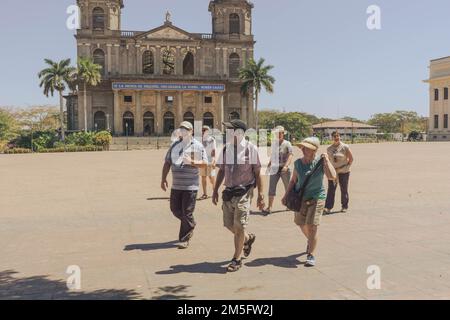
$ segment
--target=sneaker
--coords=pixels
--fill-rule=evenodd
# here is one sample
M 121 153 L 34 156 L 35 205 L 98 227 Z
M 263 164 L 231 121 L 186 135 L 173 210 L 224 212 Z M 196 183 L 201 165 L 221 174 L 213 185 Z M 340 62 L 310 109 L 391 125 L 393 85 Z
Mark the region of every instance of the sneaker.
M 307 258 L 307 260 L 305 264 L 305 267 L 314 267 L 316 265 L 316 261 L 314 256 L 310 254 L 309 254 Z
M 346 208 L 342 208 L 341 211 L 343 213 L 347 213 L 348 209 Z
M 188 249 L 188 248 L 190 244 L 190 242 L 188 241 L 184 242 L 183 242 L 179 244 L 178 248 L 179 250 L 183 250 Z
M 244 253 L 244 257 L 246 257 L 246 258 L 250 255 L 252 250 L 252 246 L 254 243 L 256 239 L 256 236 L 253 234 L 249 234 L 249 239 L 247 243 L 245 243 L 243 251 Z
M 331 213 L 331 209 L 329 209 L 325 208 L 323 214 L 326 215 L 330 214 Z

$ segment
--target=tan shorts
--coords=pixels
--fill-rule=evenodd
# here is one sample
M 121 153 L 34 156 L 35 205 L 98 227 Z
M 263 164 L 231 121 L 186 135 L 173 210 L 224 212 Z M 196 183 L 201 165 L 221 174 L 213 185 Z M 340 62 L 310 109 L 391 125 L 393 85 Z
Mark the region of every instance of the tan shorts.
M 312 225 L 319 226 L 321 221 L 325 205 L 325 200 L 303 200 L 302 205 L 300 212 L 295 212 L 295 223 L 300 226 L 305 225 Z
M 222 205 L 224 226 L 229 229 L 232 229 L 236 227 L 244 229 L 248 226 L 251 205 L 251 201 L 253 193 L 253 187 L 247 194 L 239 198 L 235 197 L 230 201 L 226 202 L 224 201 Z
M 215 177 L 216 175 L 216 171 L 212 166 L 208 165 L 207 167 L 201 168 L 200 167 L 199 174 L 202 177 Z

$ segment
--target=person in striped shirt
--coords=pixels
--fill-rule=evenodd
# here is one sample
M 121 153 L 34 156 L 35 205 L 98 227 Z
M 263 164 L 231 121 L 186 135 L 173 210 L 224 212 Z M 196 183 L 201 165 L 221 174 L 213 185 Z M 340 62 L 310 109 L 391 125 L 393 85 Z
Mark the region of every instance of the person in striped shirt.
M 166 192 L 169 186 L 167 179 L 170 170 L 173 178 L 170 199 L 170 207 L 173 214 L 181 222 L 179 234 L 179 240 L 180 242 L 179 249 L 187 249 L 192 238 L 196 223 L 194 217 L 194 212 L 196 204 L 199 187 L 199 169 L 204 168 L 208 165 L 208 160 L 205 148 L 202 143 L 193 138 L 193 125 L 189 122 L 183 122 L 180 126 L 180 131 L 181 135 L 180 139 L 173 144 L 168 151 L 165 158 L 165 163 L 162 172 L 161 189 Z

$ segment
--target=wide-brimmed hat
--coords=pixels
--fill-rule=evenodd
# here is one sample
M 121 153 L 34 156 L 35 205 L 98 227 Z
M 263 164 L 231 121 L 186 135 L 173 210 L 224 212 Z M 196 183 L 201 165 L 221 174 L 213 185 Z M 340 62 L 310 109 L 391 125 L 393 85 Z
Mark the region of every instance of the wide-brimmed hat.
M 318 138 L 314 137 L 310 137 L 305 139 L 300 143 L 296 144 L 296 146 L 302 149 L 303 148 L 307 148 L 311 150 L 316 151 L 319 149 L 320 145 L 320 141 Z
M 193 131 L 193 126 L 190 122 L 186 121 L 185 121 L 181 123 L 179 127 L 180 129 L 183 128 L 189 131 Z
M 276 127 L 271 131 L 282 133 L 285 133 L 285 128 L 282 126 L 278 126 Z

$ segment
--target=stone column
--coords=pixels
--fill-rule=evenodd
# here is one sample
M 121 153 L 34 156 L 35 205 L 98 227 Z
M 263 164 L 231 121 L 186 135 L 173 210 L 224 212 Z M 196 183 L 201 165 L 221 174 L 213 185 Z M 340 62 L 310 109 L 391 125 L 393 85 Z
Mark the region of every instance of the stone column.
M 115 59 L 114 64 L 114 71 L 113 69 L 114 74 L 119 73 L 120 73 L 120 62 L 121 64 L 120 57 L 120 45 L 118 44 L 114 44 Z
M 121 129 L 122 122 L 120 108 L 120 98 L 119 91 L 115 90 L 114 91 L 114 114 L 113 118 L 114 124 L 114 135 L 118 136 L 122 134 L 122 127 Z
M 175 62 L 175 75 L 182 75 L 183 73 L 183 61 L 179 46 L 176 47 Z
M 224 122 L 224 94 L 225 93 L 221 92 L 218 94 L 219 106 L 218 111 L 216 124 L 216 128 L 222 131 L 223 129 L 222 123 Z
M 157 91 L 156 94 L 156 133 L 160 135 L 164 134 L 163 133 L 163 124 L 162 105 L 162 95 L 160 91 Z
M 140 45 L 136 45 L 136 66 L 135 71 L 136 69 L 136 74 L 141 74 L 142 72 L 142 64 L 141 59 L 142 55 L 140 54 L 141 52 Z
M 223 48 L 223 75 L 228 75 L 229 77 L 228 66 L 228 48 Z
M 176 103 L 177 101 L 176 108 L 176 122 L 179 122 L 174 124 L 176 128 L 183 120 L 183 112 L 182 105 L 183 107 L 182 101 L 183 95 L 181 91 L 180 90 L 177 94 Z
M 204 105 L 204 93 L 200 91 L 199 91 L 197 95 L 198 101 L 197 100 L 196 115 L 196 120 L 201 121 L 202 121 L 203 124 Z
M 106 66 L 107 64 L 107 70 L 105 70 L 105 71 L 106 76 L 108 73 L 110 74 L 114 73 L 112 71 L 112 60 L 111 49 L 112 45 L 111 44 L 107 44 L 107 61 Z
M 216 66 L 215 64 L 216 74 L 222 76 L 223 76 L 223 72 L 221 72 L 220 67 L 220 48 L 216 47 L 218 48 L 215 48 L 215 58 Z
M 138 136 L 143 136 L 143 120 L 142 101 L 142 91 L 136 91 L 135 95 L 136 99 L 136 106 L 135 125 L 135 134 Z
M 155 75 L 162 75 L 162 66 L 161 68 L 162 63 L 161 58 L 162 60 L 161 53 L 161 48 L 160 46 L 156 46 L 155 55 L 155 62 L 154 60 L 155 66 Z

